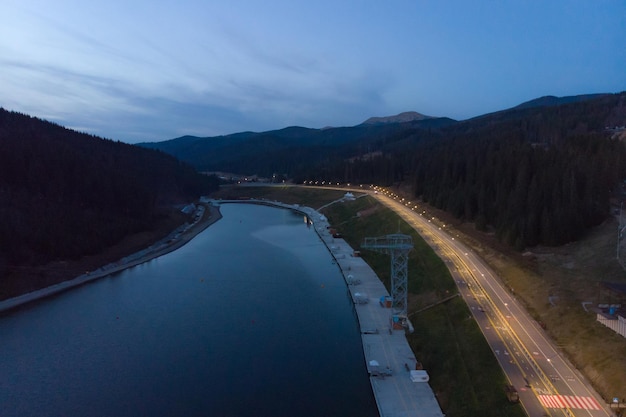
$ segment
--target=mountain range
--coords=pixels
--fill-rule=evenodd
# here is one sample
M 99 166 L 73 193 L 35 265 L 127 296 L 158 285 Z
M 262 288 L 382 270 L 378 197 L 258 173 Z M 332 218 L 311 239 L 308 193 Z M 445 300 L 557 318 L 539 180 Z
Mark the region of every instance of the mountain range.
M 356 126 L 319 129 L 292 127 L 264 132 L 244 132 L 215 137 L 186 136 L 162 142 L 131 145 L 82 134 L 49 122 L 0 108 L 0 298 L 29 291 L 58 281 L 54 276 L 32 268 L 55 261 L 59 266 L 104 252 L 130 237 L 169 233 L 171 224 L 185 220 L 174 215 L 177 206 L 218 189 L 216 176 L 199 175 L 197 171 L 221 171 L 304 182 L 317 180 L 399 186 L 413 197 L 471 223 L 517 249 L 539 244 L 559 245 L 576 239 L 609 216 L 610 206 L 626 199 L 622 185 L 626 175 L 626 93 L 560 97 L 543 97 L 512 108 L 461 121 L 406 112 L 396 116 L 371 118 Z M 151 245 L 153 236 L 136 241 Z
M 371 117 L 366 120 L 361 124 L 381 124 L 400 123 L 404 123 L 423 120 L 427 119 L 431 119 L 434 117 L 424 115 L 417 112 L 411 111 L 403 112 L 399 114 L 394 116 L 380 117 Z
M 288 178 L 301 179 L 320 172 L 321 167 L 331 161 L 359 158 L 372 152 L 381 152 L 402 146 L 407 140 L 415 142 L 430 137 L 448 136 L 510 120 L 536 120 L 548 108 L 573 107 L 577 108 L 614 95 L 608 94 L 588 94 L 584 95 L 562 97 L 546 96 L 528 101 L 512 108 L 460 121 L 445 117 L 431 117 L 412 111 L 385 117 L 371 117 L 359 125 L 348 127 L 331 127 L 319 129 L 292 126 L 283 129 L 261 132 L 243 132 L 211 137 L 185 136 L 165 141 L 139 143 L 138 146 L 160 150 L 190 164 L 200 171 L 211 172 L 227 172 L 268 177 L 278 174 Z M 619 123 L 620 115 L 592 121 L 601 125 Z M 529 140 L 538 140 L 530 136 Z

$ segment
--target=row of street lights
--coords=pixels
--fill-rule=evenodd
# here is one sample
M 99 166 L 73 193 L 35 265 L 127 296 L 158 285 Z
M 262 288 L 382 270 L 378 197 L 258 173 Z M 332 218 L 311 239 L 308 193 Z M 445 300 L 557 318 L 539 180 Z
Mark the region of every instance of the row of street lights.
M 413 211 L 415 211 L 420 208 L 417 203 L 414 203 L 382 187 L 371 184 L 367 185 L 360 184 L 357 186 L 361 189 L 365 187 L 372 189 L 375 193 L 379 193 L 402 203 Z M 303 185 L 338 187 L 344 186 L 347 187 L 356 187 L 349 183 L 343 184 L 339 182 L 312 180 L 304 180 Z M 427 211 L 422 209 L 420 216 L 427 216 Z M 437 220 L 433 215 L 427 222 L 432 222 Z M 446 227 L 445 223 L 441 223 L 440 229 Z
M 420 208 L 418 204 L 405 199 L 405 198 L 398 195 L 381 187 L 376 186 L 372 186 L 376 193 L 380 193 L 401 203 L 413 211 L 419 210 Z M 426 210 L 422 209 L 419 215 L 424 217 L 428 216 Z M 437 220 L 435 216 L 430 216 L 427 222 L 433 222 Z M 439 230 L 446 227 L 445 223 L 441 223 Z

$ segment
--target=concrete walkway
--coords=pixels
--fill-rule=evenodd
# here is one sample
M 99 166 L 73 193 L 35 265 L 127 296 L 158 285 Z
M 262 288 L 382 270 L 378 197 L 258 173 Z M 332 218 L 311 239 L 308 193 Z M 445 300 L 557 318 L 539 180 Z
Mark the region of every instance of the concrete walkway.
M 358 317 L 366 363 L 370 374 L 370 380 L 381 417 L 444 417 L 431 388 L 427 382 L 412 382 L 410 371 L 416 369 L 417 361 L 406 339 L 404 330 L 391 330 L 391 310 L 382 306 L 379 302 L 381 297 L 390 295 L 378 277 L 362 258 L 354 255 L 354 250 L 342 239 L 335 239 L 329 233 L 326 219 L 310 209 L 303 211 L 313 219 L 315 228 L 340 267 L 350 291 Z M 375 360 L 380 366 L 377 370 L 369 365 Z

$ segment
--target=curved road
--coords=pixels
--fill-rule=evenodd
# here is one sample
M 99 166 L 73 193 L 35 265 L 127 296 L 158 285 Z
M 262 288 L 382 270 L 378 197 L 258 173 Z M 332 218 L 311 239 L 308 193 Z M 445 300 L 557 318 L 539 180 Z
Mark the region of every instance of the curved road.
M 438 225 L 416 206 L 385 190 L 374 187 L 375 191 L 368 191 L 372 196 L 395 212 L 418 232 L 447 265 L 457 283 L 459 289 L 510 382 L 518 390 L 521 403 L 530 417 L 556 416 L 595 417 L 607 417 L 612 416 L 603 400 L 590 386 L 583 377 L 559 352 L 538 324 L 526 311 L 503 285 L 501 281 L 482 259 Z

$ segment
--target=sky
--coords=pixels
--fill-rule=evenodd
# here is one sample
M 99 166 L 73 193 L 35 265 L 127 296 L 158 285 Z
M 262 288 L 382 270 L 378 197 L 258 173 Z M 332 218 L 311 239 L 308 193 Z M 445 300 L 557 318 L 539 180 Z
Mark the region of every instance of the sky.
M 593 93 L 616 93 L 626 90 L 626 0 L 331 0 L 304 1 L 296 0 L 118 0 L 98 1 L 70 0 L 1 0 L 0 5 L 0 107 L 42 118 L 82 132 L 130 143 L 167 140 L 184 135 L 213 136 L 246 131 L 265 131 L 294 125 L 315 128 L 356 125 L 373 116 L 387 116 L 409 111 L 461 120 L 511 107 L 545 95 L 563 96 Z

